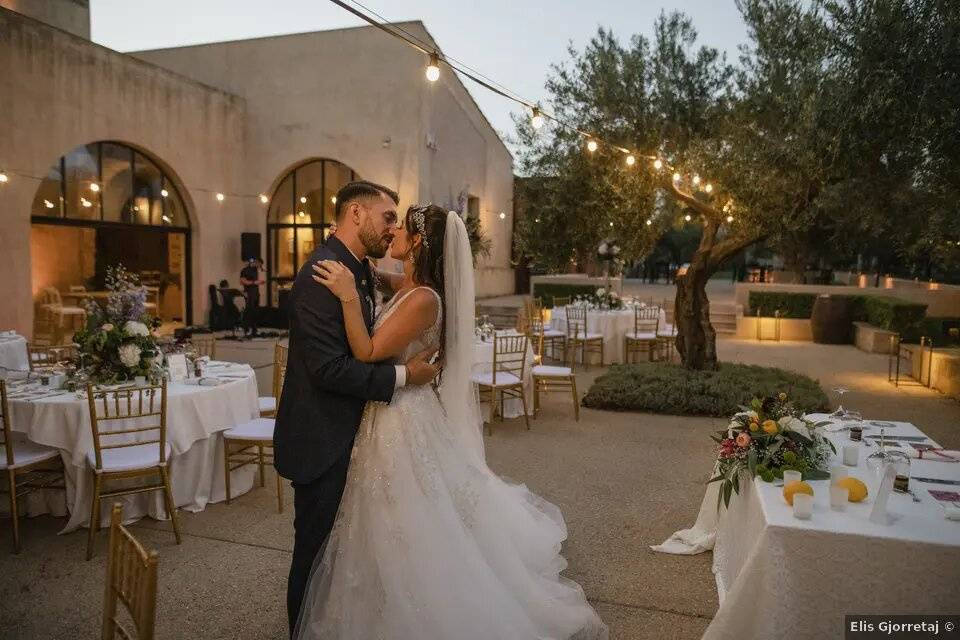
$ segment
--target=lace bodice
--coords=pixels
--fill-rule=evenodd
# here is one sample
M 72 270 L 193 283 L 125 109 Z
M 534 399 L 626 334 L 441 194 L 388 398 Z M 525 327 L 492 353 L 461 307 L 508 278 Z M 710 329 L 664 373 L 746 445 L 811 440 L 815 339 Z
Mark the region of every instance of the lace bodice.
M 439 346 L 443 319 L 443 313 L 442 302 L 438 293 L 430 287 L 416 287 L 402 295 L 393 297 L 383 308 L 379 314 L 374 324 L 374 334 L 404 299 L 418 289 L 425 289 L 431 292 L 438 299 L 438 312 L 434 323 L 415 340 L 411 342 L 397 359 L 398 362 L 405 362 L 415 355 L 429 348 L 435 348 Z

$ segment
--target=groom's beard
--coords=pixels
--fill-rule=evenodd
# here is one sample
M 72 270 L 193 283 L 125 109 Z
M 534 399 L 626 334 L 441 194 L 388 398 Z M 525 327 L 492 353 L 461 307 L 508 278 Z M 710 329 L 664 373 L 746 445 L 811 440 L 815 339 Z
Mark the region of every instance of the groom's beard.
M 382 235 L 379 234 L 373 229 L 371 224 L 368 222 L 363 225 L 359 231 L 359 238 L 366 251 L 367 257 L 376 259 L 383 258 L 386 254 L 393 239 L 393 234 L 389 233 Z

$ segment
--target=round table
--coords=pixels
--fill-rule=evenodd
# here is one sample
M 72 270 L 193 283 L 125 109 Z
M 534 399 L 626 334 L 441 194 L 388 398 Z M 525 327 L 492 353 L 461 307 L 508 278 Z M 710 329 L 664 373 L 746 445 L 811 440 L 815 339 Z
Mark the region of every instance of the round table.
M 4 334 L 0 334 L 0 367 L 9 370 L 29 370 L 29 362 L 26 338 L 15 333 L 11 332 Z
M 615 310 L 587 310 L 587 332 L 603 335 L 605 364 L 625 363 L 624 350 L 625 335 L 634 330 L 635 316 L 633 307 Z M 566 316 L 566 308 L 559 307 L 553 309 L 551 313 L 551 323 L 553 329 L 566 333 L 567 329 Z M 666 315 L 662 306 L 659 310 L 659 327 L 666 327 Z
M 474 362 L 472 372 L 477 373 L 492 373 L 493 366 L 494 344 L 492 339 L 485 342 L 477 340 L 474 346 Z M 531 346 L 528 342 L 526 362 L 523 379 L 524 393 L 526 397 L 527 411 L 529 415 L 533 415 L 532 393 L 533 389 L 532 382 L 532 370 L 534 359 Z M 504 419 L 510 419 L 523 416 L 523 405 L 518 398 L 504 400 Z M 515 335 L 516 331 L 507 333 L 500 333 L 497 335 Z
M 167 440 L 172 450 L 169 462 L 172 491 L 175 504 L 190 511 L 201 511 L 207 503 L 225 500 L 222 438 L 217 437 L 218 433 L 259 416 L 257 385 L 253 370 L 247 365 L 212 367 L 209 374 L 219 376 L 219 386 L 198 386 L 195 379 L 179 383 L 168 383 L 167 404 Z M 88 525 L 92 487 L 92 472 L 85 456 L 93 450 L 93 439 L 87 398 L 65 392 L 57 395 L 34 400 L 15 396 L 8 399 L 12 430 L 20 437 L 61 450 L 66 476 L 66 508 L 70 516 L 63 533 Z M 161 491 L 122 497 L 124 520 L 130 522 L 146 515 L 159 519 L 167 518 Z M 28 515 L 50 512 L 63 516 L 62 497 L 58 502 L 53 492 L 35 492 L 27 506 Z M 235 496 L 250 490 L 256 467 L 248 466 L 233 472 L 231 476 L 231 493 Z M 102 526 L 109 526 L 110 508 L 103 508 Z

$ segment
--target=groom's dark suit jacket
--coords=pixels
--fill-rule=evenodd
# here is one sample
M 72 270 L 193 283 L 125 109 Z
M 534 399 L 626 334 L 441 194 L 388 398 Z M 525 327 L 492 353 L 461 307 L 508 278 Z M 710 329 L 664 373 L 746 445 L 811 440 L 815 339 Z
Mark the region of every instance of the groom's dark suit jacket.
M 299 270 L 289 300 L 290 334 L 287 370 L 277 412 L 274 436 L 275 467 L 280 475 L 296 483 L 308 483 L 318 478 L 337 460 L 352 443 L 360 423 L 364 406 L 368 400 L 390 402 L 394 391 L 396 374 L 393 364 L 366 364 L 352 357 L 346 334 L 341 302 L 329 289 L 313 280 L 312 265 L 319 260 L 337 260 L 349 268 L 355 276 L 365 320 L 369 330 L 373 324 L 374 285 L 368 263 L 358 261 L 339 239 L 331 237 L 326 244 L 315 250 Z

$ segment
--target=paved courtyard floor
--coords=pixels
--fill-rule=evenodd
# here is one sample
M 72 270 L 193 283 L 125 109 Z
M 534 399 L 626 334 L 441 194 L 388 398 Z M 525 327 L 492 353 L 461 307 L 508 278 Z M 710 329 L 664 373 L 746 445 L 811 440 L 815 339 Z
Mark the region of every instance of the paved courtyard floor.
M 714 448 L 707 434 L 724 424 L 724 420 L 582 410 L 580 422 L 573 421 L 569 398 L 551 396 L 530 432 L 517 420 L 495 425 L 493 435 L 486 437 L 488 461 L 494 470 L 528 486 L 562 507 L 570 530 L 564 552 L 570 563 L 565 575 L 579 582 L 611 630 L 611 639 L 699 638 L 718 606 L 709 553 L 685 558 L 654 553 L 648 547 L 694 521 L 711 467 Z M 285 581 L 292 543 L 292 504 L 288 491 L 286 513 L 277 515 L 269 476 L 266 489 L 259 488 L 227 505 L 217 504 L 198 514 L 180 512 L 185 542 L 175 546 L 169 523 L 143 520 L 131 528 L 140 539 L 160 553 L 158 638 L 285 638 Z M 23 522 L 24 550 L 18 557 L 10 554 L 9 522 L 0 522 L 0 638 L 90 638 L 98 634 L 105 562 L 106 534 L 101 534 L 95 560 L 84 562 L 85 531 L 57 537 L 62 520 L 42 516 Z M 724 338 L 719 345 L 721 359 L 793 369 L 820 379 L 827 393 L 839 383 L 851 390 L 843 402 L 870 417 L 912 421 L 946 447 L 960 448 L 960 402 L 919 386 L 893 387 L 886 383 L 886 359 L 845 346 L 826 346 L 807 343 L 759 343 Z M 579 374 L 578 385 L 584 393 L 600 369 Z

